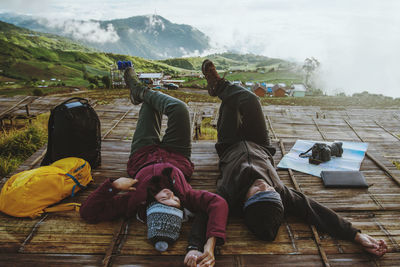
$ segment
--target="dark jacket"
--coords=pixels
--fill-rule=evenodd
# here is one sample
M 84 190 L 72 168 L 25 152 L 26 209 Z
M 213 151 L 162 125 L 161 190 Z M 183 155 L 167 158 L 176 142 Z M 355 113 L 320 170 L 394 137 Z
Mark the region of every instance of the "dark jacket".
M 250 141 L 241 141 L 229 147 L 223 154 L 220 159 L 220 164 L 221 178 L 218 182 L 217 188 L 217 192 L 227 200 L 231 214 L 236 215 L 242 215 L 242 209 L 247 191 L 256 179 L 263 179 L 280 194 L 284 206 L 285 216 L 290 215 L 298 217 L 310 224 L 314 225 L 320 230 L 338 238 L 352 241 L 359 230 L 353 227 L 350 222 L 339 216 L 332 210 L 322 205 L 308 197 L 302 193 L 289 188 L 282 183 L 275 169 L 273 160 L 267 149 Z
M 174 180 L 174 190 L 183 207 L 193 212 L 204 212 L 208 215 L 207 230 L 206 236 L 220 239 L 219 243 L 225 242 L 225 236 L 228 208 L 226 201 L 221 197 L 216 194 L 201 190 L 194 190 L 186 180 L 184 176 L 190 177 L 193 171 L 193 164 L 187 159 L 181 155 L 164 149 L 157 146 L 148 146 L 141 149 L 131 156 L 128 163 L 128 174 L 139 181 L 135 184 L 136 190 L 123 194 L 118 194 L 119 191 L 112 187 L 112 180 L 108 179 L 87 198 L 80 210 L 81 217 L 91 223 L 96 223 L 102 221 L 108 221 L 122 216 L 133 217 L 138 213 L 140 218 L 144 219 L 147 194 L 147 185 L 152 176 L 163 176 L 162 171 L 166 168 L 172 168 L 171 176 Z

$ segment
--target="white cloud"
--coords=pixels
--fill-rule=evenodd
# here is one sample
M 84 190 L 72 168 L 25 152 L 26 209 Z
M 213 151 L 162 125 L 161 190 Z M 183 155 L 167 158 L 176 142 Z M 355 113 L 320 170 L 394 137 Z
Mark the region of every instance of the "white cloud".
M 101 28 L 100 23 L 91 21 L 81 21 L 71 20 L 55 19 L 51 20 L 45 19 L 41 19 L 40 22 L 41 23 L 61 31 L 65 34 L 70 35 L 73 39 L 95 43 L 104 43 L 109 42 L 113 43 L 118 41 L 119 37 L 112 24 L 108 24 L 105 29 Z
M 156 13 L 175 23 L 182 23 L 192 25 L 208 35 L 213 43 L 218 43 L 212 47 L 218 51 L 225 48 L 245 52 L 250 52 L 271 57 L 293 58 L 301 62 L 307 57 L 314 56 L 322 62 L 321 76 L 324 89 L 331 90 L 341 88 L 349 94 L 366 90 L 391 96 L 400 97 L 400 38 L 400 1 L 396 0 L 245 0 L 185 0 L 147 0 L 144 5 L 143 0 L 121 0 L 117 1 L 105 0 L 82 0 L 45 1 L 1 0 L 0 11 L 15 11 L 40 15 L 52 18 L 97 19 L 109 19 Z M 155 27 L 158 21 L 150 21 L 148 26 Z
M 150 32 L 154 30 L 159 30 L 163 31 L 165 28 L 165 26 L 162 20 L 157 17 L 153 15 L 148 15 L 148 21 L 146 23 L 146 30 Z

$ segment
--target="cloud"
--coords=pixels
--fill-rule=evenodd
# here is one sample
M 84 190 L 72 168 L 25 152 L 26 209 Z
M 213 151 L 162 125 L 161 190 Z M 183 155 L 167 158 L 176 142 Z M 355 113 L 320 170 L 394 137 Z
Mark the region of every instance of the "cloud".
M 400 29 L 400 1 L 396 0 L 249 0 L 222 0 L 217 2 L 213 0 L 194 1 L 168 0 L 148 0 L 145 5 L 142 0 L 121 0 L 117 1 L 105 0 L 82 0 L 45 1 L 1 0 L 0 10 L 17 11 L 49 17 L 83 19 L 113 19 L 148 14 L 159 14 L 174 23 L 183 23 L 196 27 L 210 37 L 216 52 L 226 49 L 288 59 L 294 59 L 301 62 L 307 57 L 315 56 L 321 63 L 321 86 L 330 93 L 339 88 L 349 94 L 366 90 L 391 96 L 400 97 Z M 152 30 L 162 28 L 160 22 L 152 20 L 150 15 L 147 27 Z M 105 36 L 109 35 L 109 39 L 113 38 L 112 30 L 103 29 Z M 81 37 L 86 37 L 82 32 Z
M 109 42 L 113 43 L 118 41 L 119 37 L 112 24 L 108 24 L 105 29 L 101 28 L 100 24 L 99 22 L 89 21 L 63 20 L 62 19 L 54 20 L 42 19 L 38 21 L 43 24 L 51 27 L 61 31 L 65 34 L 69 35 L 74 39 L 94 43 L 101 43 L 101 44 Z
M 23 13 L 28 15 L 33 14 L 39 13 L 43 11 L 43 9 L 48 9 L 48 7 L 52 5 L 53 0 L 1 0 L 0 5 L 0 10 L 16 12 L 17 13 Z
M 147 30 L 150 31 L 155 30 L 159 30 L 163 31 L 165 28 L 165 26 L 162 20 L 156 16 L 154 15 L 148 15 L 148 21 L 146 22 Z

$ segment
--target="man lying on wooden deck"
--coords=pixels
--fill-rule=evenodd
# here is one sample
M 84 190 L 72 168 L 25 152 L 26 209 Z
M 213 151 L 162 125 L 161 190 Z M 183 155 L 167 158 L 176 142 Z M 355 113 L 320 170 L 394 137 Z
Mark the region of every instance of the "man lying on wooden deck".
M 332 237 L 353 241 L 359 244 L 368 252 L 378 256 L 386 254 L 387 246 L 384 240 L 377 240 L 353 227 L 351 223 L 341 217 L 332 210 L 320 204 L 302 193 L 284 186 L 275 169 L 272 156 L 275 152 L 274 148 L 270 147 L 268 132 L 260 103 L 256 95 L 240 86 L 232 84 L 219 76 L 213 63 L 206 59 L 202 66 L 202 71 L 208 83 L 208 91 L 211 96 L 218 96 L 222 101 L 219 111 L 219 116 L 217 125 L 218 135 L 216 149 L 220 159 L 219 165 L 221 176 L 217 186 L 217 193 L 224 197 L 228 202 L 230 214 L 243 217 L 246 225 L 257 238 L 268 241 L 273 241 L 285 216 L 290 215 L 298 217 L 322 231 L 329 233 Z M 196 223 L 197 231 L 196 235 L 201 239 L 204 234 L 204 223 Z
M 158 251 L 165 251 L 178 237 L 185 211 L 207 213 L 208 221 L 204 222 L 206 230 L 206 241 L 204 247 L 205 252 L 199 259 L 200 266 L 213 266 L 215 261 L 214 256 L 215 245 L 222 245 L 225 241 L 228 207 L 226 201 L 218 195 L 204 190 L 194 190 L 186 180 L 191 177 L 194 167 L 190 160 L 191 154 L 191 135 L 189 113 L 186 105 L 181 101 L 157 91 L 151 90 L 140 83 L 134 70 L 131 66 L 125 70 L 124 78 L 131 91 L 130 96 L 132 103 L 136 104 L 143 103 L 140 110 L 136 129 L 133 138 L 130 157 L 127 166 L 128 173 L 132 178 L 121 177 L 115 180 L 109 179 L 93 192 L 82 205 L 80 212 L 82 218 L 91 223 L 115 219 L 123 216 L 130 217 L 136 217 L 145 222 L 147 218 L 148 237 Z M 161 123 L 163 113 L 168 117 L 167 130 L 160 141 Z M 128 191 L 124 194 L 117 194 L 122 191 Z

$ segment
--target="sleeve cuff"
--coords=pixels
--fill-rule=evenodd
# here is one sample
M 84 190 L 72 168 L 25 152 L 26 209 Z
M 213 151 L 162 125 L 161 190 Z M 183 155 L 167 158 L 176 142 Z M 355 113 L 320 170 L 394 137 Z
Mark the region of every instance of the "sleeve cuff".
M 354 241 L 355 237 L 356 237 L 357 233 L 361 233 L 361 230 L 357 229 L 358 228 L 354 228 L 353 227 L 352 232 L 350 239 L 348 240 L 353 241 Z
M 220 246 L 224 244 L 225 242 L 225 235 L 221 234 L 222 235 L 215 234 L 211 234 L 206 236 L 206 240 L 207 240 L 211 237 L 216 237 L 216 246 Z
M 116 179 L 108 178 L 103 184 L 101 188 L 101 190 L 105 195 L 109 196 L 113 196 L 119 193 L 121 190 L 114 188 L 112 183 Z

